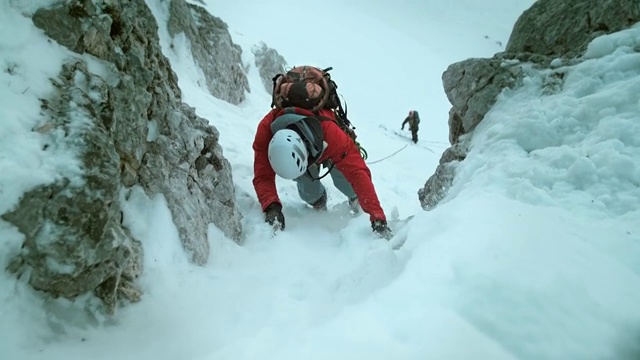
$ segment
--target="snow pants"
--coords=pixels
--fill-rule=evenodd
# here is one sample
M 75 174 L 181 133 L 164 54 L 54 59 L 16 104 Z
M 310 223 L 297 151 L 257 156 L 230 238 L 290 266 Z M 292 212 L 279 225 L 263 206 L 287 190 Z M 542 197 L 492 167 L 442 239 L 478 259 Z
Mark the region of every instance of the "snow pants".
M 320 165 L 314 164 L 308 168 L 308 173 L 294 180 L 297 184 L 298 193 L 302 200 L 309 204 L 312 204 L 319 200 L 325 191 L 325 188 L 321 181 L 312 179 L 309 175 L 310 174 L 313 178 L 318 179 L 320 171 Z M 330 175 L 336 188 L 351 200 L 357 197 L 351 185 L 340 171 L 334 166 L 330 169 Z

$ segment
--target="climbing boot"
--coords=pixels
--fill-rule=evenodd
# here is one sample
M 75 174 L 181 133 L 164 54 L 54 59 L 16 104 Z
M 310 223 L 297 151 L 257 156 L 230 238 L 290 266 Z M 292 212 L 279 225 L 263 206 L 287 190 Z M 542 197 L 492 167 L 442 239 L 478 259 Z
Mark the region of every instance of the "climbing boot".
M 326 191 L 324 191 L 321 197 L 311 205 L 314 210 L 319 211 L 326 211 L 327 209 L 327 204 L 326 206 L 327 200 L 327 196 Z
M 361 208 L 357 197 L 355 197 L 353 198 L 348 200 L 348 204 L 350 209 L 350 212 L 353 214 L 357 214 L 360 212 Z

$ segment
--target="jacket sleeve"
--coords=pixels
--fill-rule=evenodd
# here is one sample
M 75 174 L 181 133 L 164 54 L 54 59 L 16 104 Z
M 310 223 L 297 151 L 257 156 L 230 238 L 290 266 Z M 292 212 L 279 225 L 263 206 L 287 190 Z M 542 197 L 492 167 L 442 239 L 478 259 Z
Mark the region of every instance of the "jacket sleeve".
M 404 121 L 403 121 L 401 129 L 403 130 L 406 124 L 409 122 L 410 118 L 408 116 L 407 119 L 406 117 Z
M 268 160 L 268 148 L 272 135 L 270 125 L 275 116 L 275 112 L 271 111 L 261 121 L 258 126 L 253 144 L 254 156 L 254 172 L 253 185 L 263 212 L 268 205 L 274 202 L 281 204 L 276 189 L 275 174 Z
M 386 220 L 384 212 L 380 205 L 372 180 L 370 171 L 360 153 L 357 147 L 351 139 L 341 130 L 337 124 L 330 122 L 330 125 L 324 128 L 325 134 L 325 140 L 328 144 L 325 152 L 319 162 L 330 159 L 351 185 L 357 196 L 363 211 L 370 215 L 370 220 Z

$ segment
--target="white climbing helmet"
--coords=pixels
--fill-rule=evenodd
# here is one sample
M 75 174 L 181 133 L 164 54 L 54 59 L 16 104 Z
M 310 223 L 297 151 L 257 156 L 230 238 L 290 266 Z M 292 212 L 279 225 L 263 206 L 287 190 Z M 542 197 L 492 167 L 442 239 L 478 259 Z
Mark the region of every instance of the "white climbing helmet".
M 308 163 L 308 151 L 300 135 L 294 131 L 289 129 L 283 129 L 276 132 L 269 143 L 268 156 L 270 164 L 276 174 L 283 178 L 292 180 L 297 178 L 306 172 Z

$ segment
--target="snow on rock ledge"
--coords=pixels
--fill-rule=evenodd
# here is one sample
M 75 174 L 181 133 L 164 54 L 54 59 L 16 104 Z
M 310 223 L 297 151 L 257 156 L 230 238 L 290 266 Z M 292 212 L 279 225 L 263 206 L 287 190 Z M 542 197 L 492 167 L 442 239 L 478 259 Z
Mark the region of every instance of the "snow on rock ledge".
M 456 166 L 466 157 L 467 142 L 474 130 L 494 104 L 498 95 L 506 88 L 513 88 L 519 86 L 524 75 L 523 67 L 527 66 L 539 69 L 552 69 L 559 64 L 569 65 L 579 63 L 590 41 L 596 37 L 625 29 L 640 21 L 640 8 L 635 2 L 626 0 L 614 0 L 603 2 L 586 2 L 582 0 L 538 0 L 517 20 L 504 53 L 500 53 L 489 59 L 469 59 L 450 65 L 442 77 L 444 89 L 452 107 L 449 114 L 449 138 L 452 148 L 444 153 L 435 172 L 417 193 L 423 209 L 430 210 L 436 207 L 446 196 L 454 180 Z M 545 92 L 551 93 L 561 90 L 563 83 L 563 74 L 557 73 L 545 80 Z
M 169 15 L 168 26 L 169 34 L 173 37 L 183 32 L 189 40 L 191 52 L 196 63 L 203 71 L 209 91 L 213 96 L 233 104 L 240 104 L 245 98 L 245 90 L 250 91 L 248 80 L 242 66 L 242 50 L 239 45 L 233 43 L 227 24 L 219 18 L 211 15 L 204 8 L 197 5 L 187 3 L 183 0 L 170 0 L 169 5 Z
M 263 42 L 253 46 L 252 51 L 255 57 L 255 64 L 258 69 L 264 87 L 268 94 L 272 94 L 273 88 L 273 77 L 277 74 L 284 73 L 287 64 L 284 58 L 274 49 L 270 48 Z
M 61 6 L 37 10 L 32 21 L 51 38 L 78 54 L 90 53 L 70 59 L 53 82 L 57 90 L 50 98 L 41 100 L 43 123 L 38 129 L 49 146 L 65 146 L 75 150 L 83 165 L 83 179 L 62 178 L 53 184 L 40 187 L 26 193 L 16 208 L 1 217 L 14 225 L 26 236 L 21 253 L 10 262 L 9 271 L 27 275 L 31 286 L 55 296 L 70 298 L 92 291 L 103 300 L 107 312 L 113 312 L 120 300 L 137 300 L 141 294 L 134 281 L 142 271 L 143 250 L 140 244 L 122 224 L 121 199 L 130 187 L 141 186 L 150 196 L 161 193 L 166 199 L 185 251 L 196 264 L 206 264 L 209 255 L 208 224 L 213 223 L 228 237 L 238 241 L 242 238 L 241 216 L 236 206 L 230 164 L 222 155 L 218 131 L 182 102 L 176 76 L 160 49 L 156 20 L 143 0 L 133 0 L 126 3 L 103 1 L 70 1 Z

